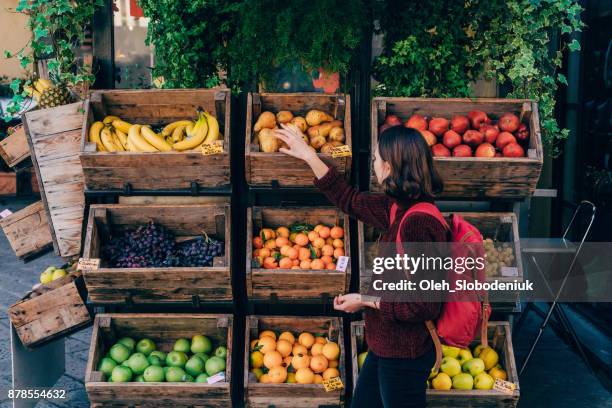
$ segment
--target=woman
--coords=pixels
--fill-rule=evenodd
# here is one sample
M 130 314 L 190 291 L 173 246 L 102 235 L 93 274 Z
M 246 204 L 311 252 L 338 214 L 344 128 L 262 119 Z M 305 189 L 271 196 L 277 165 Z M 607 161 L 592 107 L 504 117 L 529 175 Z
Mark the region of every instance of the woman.
M 380 135 L 378 146 L 373 146 L 375 155 L 374 170 L 378 181 L 383 187 L 386 194 L 374 194 L 362 193 L 351 187 L 335 168 L 327 166 L 305 142 L 300 131 L 296 127 L 283 125 L 283 129 L 277 130 L 276 136 L 288 146 L 279 150 L 284 153 L 303 160 L 309 164 L 315 175 L 315 185 L 342 211 L 384 232 L 381 241 L 395 243 L 398 235 L 403 243 L 416 242 L 447 242 L 449 238 L 446 227 L 431 215 L 420 212 L 412 212 L 404 219 L 405 212 L 417 202 L 433 202 L 435 194 L 442 190 L 442 181 L 433 167 L 433 161 L 430 150 L 420 133 L 414 129 L 397 126 L 388 129 Z M 351 407 L 425 407 L 425 402 L 426 381 L 435 362 L 435 350 L 424 321 L 437 319 L 442 306 L 438 301 L 424 302 L 389 301 L 378 298 L 364 297 L 360 294 L 345 294 L 334 298 L 334 308 L 341 311 L 352 313 L 364 310 L 366 340 L 369 348 L 368 355 L 360 372 Z M 393 203 L 397 208 L 393 223 L 389 222 Z

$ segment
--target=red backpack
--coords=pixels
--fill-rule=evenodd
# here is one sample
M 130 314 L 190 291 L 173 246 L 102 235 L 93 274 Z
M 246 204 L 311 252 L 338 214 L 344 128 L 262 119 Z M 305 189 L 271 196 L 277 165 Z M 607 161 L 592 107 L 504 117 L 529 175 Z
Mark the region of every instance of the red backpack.
M 432 337 L 436 350 L 436 364 L 433 371 L 438 370 L 442 356 L 441 342 L 447 345 L 462 348 L 468 347 L 471 342 L 477 337 L 480 329 L 481 343 L 487 347 L 487 331 L 488 321 L 491 311 L 486 291 L 473 292 L 478 301 L 458 301 L 459 297 L 465 297 L 465 293 L 450 292 L 444 304 L 440 315 L 436 322 L 427 321 L 426 325 Z M 451 234 L 451 242 L 471 244 L 478 244 L 483 242 L 482 236 L 478 229 L 457 214 L 452 215 L 450 225 L 435 205 L 427 202 L 422 202 L 414 205 L 406 211 L 400 222 L 396 239 L 396 245 L 398 253 L 403 253 L 402 241 L 400 236 L 401 226 L 408 216 L 415 213 L 423 213 L 435 217 Z M 485 278 L 483 269 L 472 270 L 472 276 L 450 272 L 448 278 L 449 283 L 452 287 L 457 279 L 465 280 L 476 279 L 483 282 Z M 473 247 L 453 246 L 453 257 L 467 256 L 467 255 L 484 257 L 484 247 L 474 245 L 480 253 L 473 255 Z M 397 205 L 393 204 L 390 211 L 390 226 L 394 222 L 398 209 Z

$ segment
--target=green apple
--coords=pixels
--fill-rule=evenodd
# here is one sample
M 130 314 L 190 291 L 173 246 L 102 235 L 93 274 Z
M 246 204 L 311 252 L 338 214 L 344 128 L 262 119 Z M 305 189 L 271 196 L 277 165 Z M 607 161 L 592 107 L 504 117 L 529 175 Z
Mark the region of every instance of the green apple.
M 152 365 L 148 367 L 145 370 L 143 375 L 146 382 L 163 382 L 165 379 L 165 374 L 163 368 L 159 366 Z
M 167 382 L 182 382 L 183 378 L 186 374 L 182 368 L 178 367 L 168 367 L 166 371 L 165 376 Z
M 113 370 L 117 365 L 117 364 L 112 358 L 104 357 L 100 362 L 98 366 L 98 371 L 102 372 L 108 379 L 111 375 Z
M 488 390 L 492 389 L 494 384 L 494 380 L 493 377 L 488 374 L 483 372 L 475 376 L 474 381 L 474 388 L 481 390 Z
M 466 349 L 461 349 L 457 358 L 460 363 L 461 364 L 462 364 L 474 358 L 471 352 L 468 348 L 464 348 Z
M 51 282 L 53 280 L 52 275 L 53 277 L 53 272 L 56 268 L 54 266 L 50 266 L 43 271 L 40 276 L 40 281 L 42 284 L 46 284 Z
M 196 353 L 193 355 L 199 358 L 205 363 L 210 357 L 210 356 L 204 353 Z
M 114 361 L 118 363 L 121 363 L 127 360 L 130 356 L 130 351 L 125 345 L 117 343 L 111 347 L 109 354 Z
M 168 366 L 177 367 L 184 367 L 188 359 L 187 355 L 183 352 L 179 351 L 173 351 L 169 353 L 168 352 L 166 359 L 166 363 Z
M 52 274 L 52 280 L 57 280 L 69 274 L 63 269 L 55 269 Z
M 360 371 L 364 363 L 368 353 L 368 351 L 367 351 L 360 353 L 358 356 L 358 367 Z
M 143 354 L 147 356 L 153 351 L 157 348 L 155 344 L 152 340 L 148 339 L 144 338 L 146 339 L 142 339 L 137 343 L 136 347 L 136 351 Z
M 452 378 L 454 376 L 461 373 L 461 366 L 458 360 L 454 358 L 450 357 L 444 357 L 441 362 L 440 367 L 441 371 L 445 373 Z
M 134 380 L 136 382 L 146 382 L 146 381 L 143 375 L 141 374 L 139 375 L 137 375 Z
M 221 358 L 225 359 L 227 356 L 227 348 L 224 346 L 220 346 L 215 349 L 214 355 L 220 358 Z
M 200 358 L 196 356 L 192 356 L 187 362 L 185 365 L 185 371 L 189 374 L 193 376 L 197 376 L 203 372 L 204 371 L 205 363 Z
M 473 356 L 475 357 L 479 357 L 480 352 L 485 348 L 485 346 L 481 344 L 480 344 L 476 346 L 473 351 Z
M 131 352 L 133 352 L 135 348 L 136 343 L 135 340 L 129 337 L 124 337 L 120 339 L 119 339 L 117 343 L 122 344 L 127 347 L 130 351 Z
M 167 355 L 167 354 L 162 351 L 157 350 L 153 350 L 149 355 L 150 356 L 155 356 L 159 358 L 162 362 L 165 362 Z
M 432 379 L 431 384 L 434 389 L 441 390 L 450 390 L 452 387 L 452 381 L 448 374 L 441 372 L 443 373 L 439 373 L 436 377 Z
M 208 375 L 204 373 L 203 373 L 199 375 L 198 375 L 195 380 L 196 383 L 207 383 Z
M 123 361 L 120 365 L 124 367 L 130 368 L 129 363 L 129 357 L 128 360 Z
M 457 358 L 461 349 L 457 347 L 451 346 L 446 345 L 442 344 L 442 352 L 444 357 L 448 357 Z
M 485 365 L 482 359 L 478 358 L 474 358 L 470 360 L 469 360 L 462 365 L 462 370 L 464 373 L 468 373 L 474 377 L 481 373 L 485 371 Z
M 132 354 L 128 360 L 128 364 L 131 369 L 134 373 L 138 375 L 143 374 L 145 370 L 150 364 L 147 358 L 148 357 L 139 352 Z
M 148 361 L 151 366 L 160 366 L 160 368 L 163 364 L 163 361 L 156 355 L 152 355 L 152 354 L 147 357 L 147 359 Z
M 225 370 L 226 366 L 226 364 L 225 359 L 215 356 L 213 356 L 207 360 L 205 364 L 205 369 L 208 376 L 212 376 L 220 372 Z
M 190 350 L 193 354 L 202 353 L 209 354 L 212 350 L 212 344 L 211 340 L 207 337 L 202 335 L 196 335 L 192 337 Z
M 473 384 L 474 382 L 473 378 L 470 374 L 466 373 L 461 373 L 452 377 L 452 382 L 453 388 L 461 390 L 469 390 L 473 388 Z
M 111 378 L 111 382 L 129 382 L 132 378 L 133 374 L 129 367 L 117 366 L 112 370 Z
M 189 353 L 191 348 L 191 345 L 189 340 L 184 338 L 179 338 L 181 339 L 176 340 L 175 345 L 174 343 L 173 351 L 176 351 L 185 353 Z
M 185 374 L 182 379 L 183 382 L 195 382 L 195 381 L 194 377 L 189 374 Z

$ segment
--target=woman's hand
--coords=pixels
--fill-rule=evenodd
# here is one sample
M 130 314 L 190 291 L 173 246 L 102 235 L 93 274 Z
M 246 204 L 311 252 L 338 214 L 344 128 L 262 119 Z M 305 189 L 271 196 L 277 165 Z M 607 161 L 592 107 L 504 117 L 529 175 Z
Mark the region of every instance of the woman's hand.
M 305 140 L 306 136 L 293 124 L 281 124 L 282 129 L 275 130 L 275 136 L 280 140 L 286 144 L 289 148 L 281 147 L 279 151 L 288 155 L 305 161 L 311 168 L 315 176 L 320 179 L 327 174 L 329 168 L 319 157 L 316 152 Z
M 362 300 L 361 294 L 355 293 L 350 294 L 335 296 L 333 305 L 334 309 L 345 312 L 350 313 L 354 313 L 360 311 L 365 305 Z

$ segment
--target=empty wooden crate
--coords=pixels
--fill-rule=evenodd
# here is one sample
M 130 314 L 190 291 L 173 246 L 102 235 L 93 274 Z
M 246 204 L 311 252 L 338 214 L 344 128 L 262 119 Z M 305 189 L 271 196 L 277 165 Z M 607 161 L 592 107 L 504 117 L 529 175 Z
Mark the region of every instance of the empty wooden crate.
M 4 218 L 0 219 L 0 226 L 3 230 L 16 256 L 23 259 L 39 254 L 52 247 L 53 242 L 50 227 L 48 223 L 46 212 L 42 201 L 38 201 Z
M 307 332 L 317 336 L 321 336 L 338 344 L 340 349 L 337 369 L 343 384 L 346 384 L 344 339 L 343 334 L 342 319 L 337 317 L 267 316 L 246 316 L 244 372 L 245 402 L 246 407 L 255 408 L 273 407 L 282 408 L 301 408 L 334 407 L 342 406 L 344 402 L 345 389 L 339 389 L 326 392 L 322 384 L 276 383 L 259 383 L 249 369 L 250 342 L 259 338 L 259 334 L 265 330 L 272 330 L 278 335 L 283 332 L 290 331 L 297 340 L 300 333 Z
M 84 271 L 90 301 L 97 304 L 111 303 L 176 303 L 191 302 L 197 305 L 201 302 L 232 301 L 230 241 L 230 211 L 229 204 L 157 204 L 129 205 L 117 204 L 115 205 L 92 205 L 90 209 L 83 258 L 101 259 L 100 269 Z M 213 259 L 213 265 L 204 267 L 156 267 L 122 268 L 112 267 L 107 261 L 104 248 L 110 241 L 125 232 L 150 222 L 159 224 L 172 234 L 177 242 L 181 242 L 204 235 L 220 240 L 224 242 L 224 255 Z
M 232 406 L 230 388 L 232 377 L 231 372 L 233 325 L 232 315 L 184 314 L 176 314 L 98 314 L 95 318 L 85 377 L 85 387 L 92 407 L 226 407 Z M 222 345 L 227 347 L 225 380 L 211 384 L 188 382 L 126 382 L 122 383 L 108 382 L 103 373 L 97 370 L 100 361 L 117 341 L 123 337 L 130 337 L 136 340 L 147 338 L 154 342 L 157 350 L 166 352 L 172 351 L 174 343 L 180 338 L 190 339 L 195 335 L 206 335 L 212 342 L 213 348 Z
M 229 89 L 173 89 L 171 90 L 109 90 L 93 91 L 86 106 L 85 122 L 83 126 L 82 142 L 80 158 L 82 164 L 86 188 L 93 191 L 125 189 L 127 187 L 137 190 L 187 190 L 197 188 L 208 188 L 228 186 L 230 182 L 230 93 Z M 192 151 L 146 152 L 98 152 L 94 143 L 88 142 L 88 134 L 91 124 L 95 121 L 102 121 L 106 115 L 114 115 L 132 124 L 150 125 L 154 127 L 163 126 L 175 121 L 196 118 L 198 108 L 204 109 L 217 118 L 223 137 L 223 153 L 205 155 L 198 149 Z
M 279 227 L 287 226 L 291 230 L 292 226 L 306 224 L 313 226 L 324 224 L 329 227 L 338 225 L 344 229 L 344 256 L 350 257 L 350 234 L 348 217 L 337 209 L 329 207 L 296 207 L 292 208 L 260 207 L 249 207 L 247 211 L 246 268 L 247 294 L 250 300 L 268 300 L 273 299 L 289 301 L 302 300 L 326 301 L 331 297 L 348 292 L 350 284 L 351 268 L 349 263 L 345 271 L 334 269 L 293 269 L 287 268 L 271 269 L 257 260 L 253 246 L 253 237 L 260 235 L 263 228 L 275 230 Z M 280 253 L 281 248 L 275 248 L 271 250 Z M 296 244 L 290 241 L 292 246 Z
M 345 137 L 344 143 L 352 148 L 351 130 L 350 95 L 333 95 L 317 93 L 249 93 L 247 103 L 246 131 L 245 146 L 245 172 L 247 183 L 252 186 L 263 187 L 313 187 L 313 172 L 305 162 L 280 152 L 263 152 L 255 141 L 254 125 L 262 112 L 269 111 L 275 114 L 281 111 L 290 111 L 296 116 L 306 116 L 307 112 L 314 109 L 322 111 L 343 122 Z M 334 166 L 343 174 L 350 177 L 351 156 L 333 158 L 329 153 L 317 153 L 321 159 Z
M 478 99 L 443 98 L 417 98 L 377 97 L 372 100 L 371 129 L 371 165 L 373 161 L 373 153 L 379 137 L 379 128 L 384 122 L 387 115 L 396 115 L 404 121 L 414 114 L 430 117 L 442 117 L 450 120 L 453 115 L 467 115 L 470 111 L 477 110 L 483 111 L 495 119 L 507 112 L 516 114 L 528 127 L 530 135 L 525 157 L 490 157 L 434 157 L 434 164 L 444 182 L 444 189 L 440 197 L 449 198 L 491 198 L 495 197 L 514 198 L 523 198 L 533 194 L 540 176 L 543 163 L 543 152 L 537 103 L 531 100 L 482 98 Z M 381 188 L 376 179 L 372 166 L 371 170 L 370 191 L 380 191 Z

